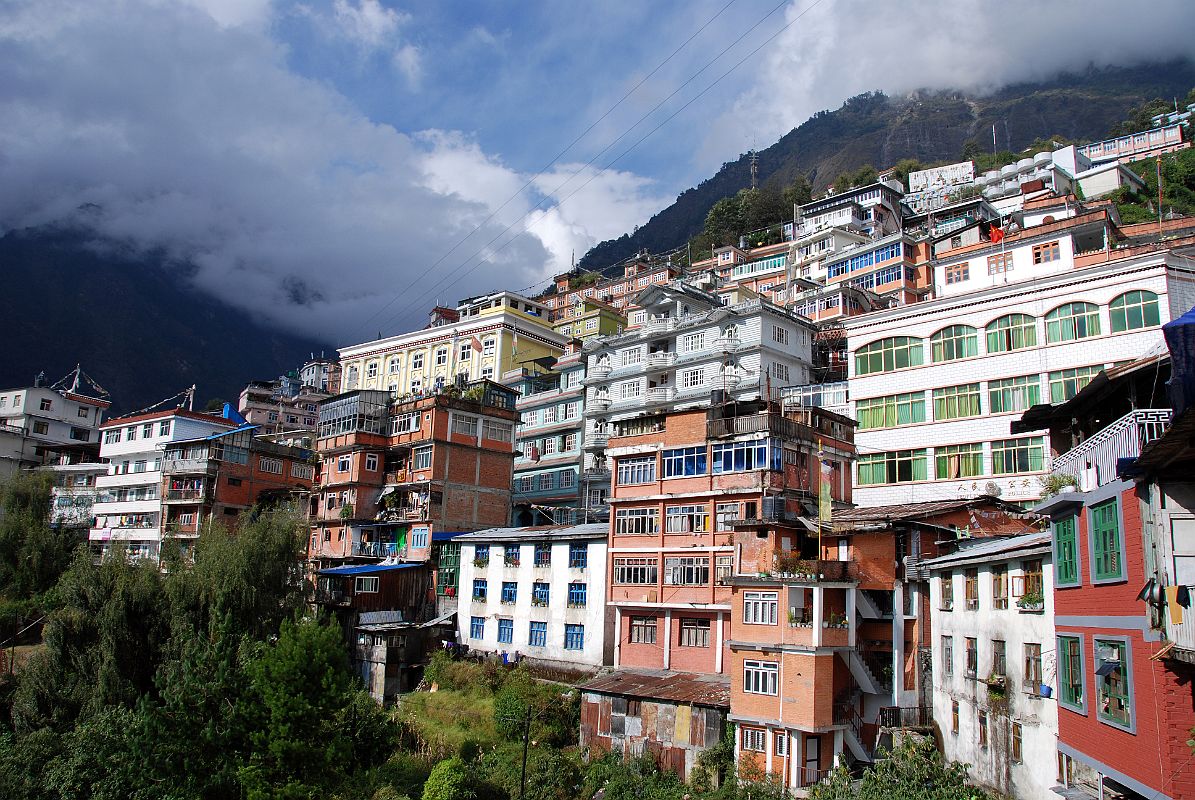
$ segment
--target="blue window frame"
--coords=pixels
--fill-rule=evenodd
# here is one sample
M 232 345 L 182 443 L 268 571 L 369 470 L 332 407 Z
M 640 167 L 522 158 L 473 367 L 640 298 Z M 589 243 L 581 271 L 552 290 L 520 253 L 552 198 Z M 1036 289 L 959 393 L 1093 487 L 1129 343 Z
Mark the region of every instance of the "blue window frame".
M 564 648 L 567 650 L 582 650 L 584 646 L 584 625 L 574 624 L 566 624 L 565 629 Z
M 569 568 L 583 569 L 587 567 L 588 543 L 570 543 L 569 552 Z
M 663 478 L 703 475 L 707 473 L 707 454 L 705 446 L 665 450 L 662 454 L 663 472 Z
M 753 441 L 722 443 L 713 445 L 713 473 L 717 474 L 767 469 L 778 471 L 783 470 L 783 451 L 779 440 L 760 439 Z
M 529 623 L 528 642 L 529 646 L 542 647 L 546 646 L 547 634 L 547 623 L 533 621 Z
M 470 638 L 479 640 L 484 638 L 485 617 L 472 616 L 470 620 Z
M 498 643 L 513 643 L 513 620 L 509 618 L 499 619 L 498 626 Z
M 475 546 L 473 562 L 475 566 L 488 566 L 490 558 L 490 546 L 487 544 L 479 544 Z
M 429 529 L 422 525 L 421 527 L 413 528 L 411 532 L 411 548 L 427 548 L 429 545 Z
M 532 604 L 535 606 L 546 606 L 549 604 L 550 592 L 550 585 L 545 582 L 535 581 L 532 586 Z
M 511 581 L 503 581 L 501 589 L 501 594 L 500 599 L 502 604 L 514 604 L 517 599 L 517 582 Z
M 487 598 L 487 581 L 484 579 L 474 579 L 473 583 L 472 600 L 485 601 Z
M 586 583 L 574 582 L 568 585 L 568 606 L 573 607 L 585 607 L 587 600 L 587 587 Z

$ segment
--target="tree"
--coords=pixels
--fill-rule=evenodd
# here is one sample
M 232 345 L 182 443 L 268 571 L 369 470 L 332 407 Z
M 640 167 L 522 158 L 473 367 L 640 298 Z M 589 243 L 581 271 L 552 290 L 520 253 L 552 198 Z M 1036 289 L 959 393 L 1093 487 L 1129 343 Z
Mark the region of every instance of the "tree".
M 0 598 L 27 614 L 41 601 L 42 595 L 51 589 L 71 563 L 72 554 L 80 544 L 77 534 L 69 529 L 51 527 L 49 520 L 52 496 L 52 477 L 47 473 L 20 471 L 0 483 Z
M 812 198 L 812 186 L 805 175 L 798 175 L 782 192 L 782 198 L 786 213 L 790 213 L 794 205 L 803 205 L 810 202 Z
M 422 800 L 473 800 L 476 796 L 467 766 L 458 756 L 440 762 L 433 768 L 423 789 Z
M 986 800 L 989 794 L 967 784 L 967 765 L 946 762 L 931 739 L 909 736 L 903 743 L 866 770 L 857 788 L 845 766 L 836 769 L 828 782 L 816 785 L 810 792 L 811 800 L 925 800 Z
M 742 207 L 737 196 L 724 198 L 716 202 L 707 214 L 704 226 L 704 233 L 715 246 L 723 246 L 735 244 L 744 229 Z

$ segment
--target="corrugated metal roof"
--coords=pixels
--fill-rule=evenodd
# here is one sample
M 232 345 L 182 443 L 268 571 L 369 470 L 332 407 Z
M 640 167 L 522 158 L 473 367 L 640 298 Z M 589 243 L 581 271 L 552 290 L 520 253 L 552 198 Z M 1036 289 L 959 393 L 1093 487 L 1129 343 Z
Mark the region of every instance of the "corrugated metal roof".
M 883 506 L 861 507 L 834 512 L 832 521 L 837 530 L 840 526 L 848 530 L 852 523 L 898 521 L 929 517 L 989 504 L 1014 514 L 1025 514 L 1023 509 L 991 495 L 980 495 L 970 498 L 931 501 Z
M 484 543 L 491 542 L 517 541 L 522 542 L 547 541 L 562 539 L 593 538 L 605 538 L 609 532 L 608 523 L 601 522 L 575 525 L 548 525 L 512 528 L 494 528 L 462 534 L 455 539 L 463 544 L 474 542 Z
M 382 563 L 359 565 L 347 565 L 319 570 L 317 574 L 324 575 L 339 576 L 364 574 L 425 566 L 424 562 L 404 562 L 395 564 L 386 564 Z
M 1012 557 L 1018 552 L 1029 551 L 1035 554 L 1049 548 L 1051 544 L 1051 532 L 1041 532 L 1017 536 L 994 539 L 975 540 L 974 545 L 961 542 L 957 552 L 924 561 L 923 565 L 931 570 L 959 564 L 993 560 L 998 560 L 1001 555 Z
M 728 676 L 686 673 L 660 670 L 630 670 L 624 669 L 597 677 L 579 686 L 582 691 L 650 699 L 668 700 L 683 703 L 730 708 L 730 685 Z

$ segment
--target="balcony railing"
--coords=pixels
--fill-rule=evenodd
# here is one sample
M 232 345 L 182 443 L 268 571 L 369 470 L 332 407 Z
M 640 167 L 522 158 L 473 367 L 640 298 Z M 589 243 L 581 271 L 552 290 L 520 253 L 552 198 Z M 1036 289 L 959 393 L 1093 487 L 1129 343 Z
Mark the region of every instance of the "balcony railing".
M 585 448 L 600 449 L 604 448 L 608 445 L 609 434 L 606 432 L 591 432 L 586 434 L 584 441 Z
M 740 340 L 736 337 L 719 337 L 714 344 L 714 349 L 726 352 L 733 352 L 737 351 L 740 345 Z
M 651 403 L 668 402 L 672 401 L 675 396 L 675 389 L 671 387 L 655 387 L 647 390 L 647 402 Z
M 349 604 L 351 600 L 343 591 L 338 589 L 330 590 L 316 588 L 314 600 L 318 604 L 340 606 Z
M 185 458 L 181 459 L 168 459 L 163 461 L 163 474 L 182 473 L 205 472 L 210 468 L 214 468 L 215 463 L 206 458 Z
M 644 332 L 648 334 L 655 334 L 673 331 L 676 326 L 676 320 L 672 318 L 654 318 L 648 320 L 643 327 Z
M 352 551 L 353 556 L 383 558 L 394 556 L 398 554 L 397 546 L 395 543 L 373 542 L 353 542 Z
M 605 411 L 609 409 L 611 404 L 611 399 L 607 396 L 596 396 L 589 401 L 595 410 L 601 411 Z
M 1138 457 L 1145 445 L 1161 437 L 1169 425 L 1172 413 L 1169 409 L 1138 409 L 1127 414 L 1106 427 L 1079 445 L 1054 459 L 1052 467 L 1052 473 L 1071 476 L 1078 482 L 1081 490 L 1088 491 L 1116 479 L 1118 459 Z
M 933 726 L 933 710 L 931 706 L 916 706 L 914 707 L 885 707 L 880 709 L 879 716 L 879 723 L 880 727 L 897 728 L 929 728 Z
M 651 367 L 666 367 L 675 364 L 677 357 L 675 352 L 653 352 L 648 355 L 648 365 Z
M 802 438 L 809 439 L 814 437 L 814 432 L 801 424 L 777 414 L 768 413 L 734 417 L 709 419 L 707 423 L 707 438 L 718 438 L 743 434 L 766 433 L 788 438 L 798 439 Z
M 206 491 L 203 489 L 185 489 L 181 490 L 169 490 L 164 494 L 164 499 L 168 501 L 176 500 L 180 501 L 191 500 L 202 500 L 206 498 Z
M 612 370 L 610 363 L 599 363 L 591 366 L 588 371 L 589 376 L 594 378 L 603 379 L 609 376 Z

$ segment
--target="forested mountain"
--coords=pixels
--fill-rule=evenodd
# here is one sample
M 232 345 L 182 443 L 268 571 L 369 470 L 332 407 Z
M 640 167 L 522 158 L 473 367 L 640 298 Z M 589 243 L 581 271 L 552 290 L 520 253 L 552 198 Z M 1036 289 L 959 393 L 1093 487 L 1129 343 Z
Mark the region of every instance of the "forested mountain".
M 817 191 L 826 188 L 839 175 L 869 164 L 881 170 L 909 157 L 923 163 L 962 160 L 965 150 L 992 151 L 992 125 L 996 126 L 997 148 L 1016 152 L 1039 140 L 1056 136 L 1071 140 L 1099 140 L 1125 119 L 1133 108 L 1152 98 L 1184 97 L 1195 84 L 1195 63 L 1187 62 L 1096 70 L 1061 76 L 1050 82 L 1010 86 L 986 96 L 971 96 L 955 92 L 921 93 L 898 98 L 872 92 L 849 99 L 837 110 L 820 112 L 758 154 L 759 182 L 786 186 L 803 174 Z M 581 259 L 580 267 L 595 270 L 607 268 L 643 249 L 656 253 L 680 246 L 701 231 L 707 213 L 716 202 L 750 185 L 749 155 L 744 153 L 736 161 L 725 163 L 715 175 L 679 195 L 677 201 L 630 234 L 598 244 Z

